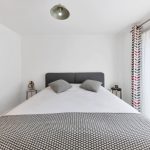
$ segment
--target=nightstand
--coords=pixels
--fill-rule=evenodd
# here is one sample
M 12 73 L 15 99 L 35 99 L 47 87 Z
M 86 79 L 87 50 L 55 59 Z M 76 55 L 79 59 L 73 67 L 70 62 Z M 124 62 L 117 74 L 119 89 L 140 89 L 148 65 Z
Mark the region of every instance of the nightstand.
M 118 87 L 112 87 L 111 90 L 111 92 L 117 96 L 121 99 L 122 99 L 122 89 Z
M 26 93 L 26 99 L 28 99 L 34 95 L 37 94 L 37 90 L 27 90 Z

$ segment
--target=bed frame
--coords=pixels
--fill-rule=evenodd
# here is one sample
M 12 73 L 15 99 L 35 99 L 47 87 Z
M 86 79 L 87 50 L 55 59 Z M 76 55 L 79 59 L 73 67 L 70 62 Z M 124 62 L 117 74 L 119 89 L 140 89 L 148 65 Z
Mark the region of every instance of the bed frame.
M 65 80 L 70 83 L 80 84 L 81 83 L 88 79 L 95 80 L 102 82 L 102 86 L 104 87 L 105 86 L 104 73 L 100 72 L 87 72 L 85 73 L 47 73 L 45 76 L 45 87 L 47 87 L 49 83 L 50 83 L 56 80 L 61 79 Z

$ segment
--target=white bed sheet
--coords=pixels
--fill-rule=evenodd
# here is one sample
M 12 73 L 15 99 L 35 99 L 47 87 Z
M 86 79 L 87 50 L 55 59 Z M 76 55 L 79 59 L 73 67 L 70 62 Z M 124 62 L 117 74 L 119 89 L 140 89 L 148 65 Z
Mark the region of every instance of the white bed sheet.
M 139 113 L 136 110 L 122 100 L 121 100 L 117 97 L 101 86 L 100 89 L 98 93 L 87 91 L 83 89 L 79 88 L 79 85 L 73 85 L 72 88 L 65 92 L 57 94 L 53 91 L 50 87 L 46 88 L 34 96 L 24 102 L 6 114 L 7 115 L 12 115 L 33 114 L 39 114 L 52 113 L 73 112 L 90 112 L 111 113 Z

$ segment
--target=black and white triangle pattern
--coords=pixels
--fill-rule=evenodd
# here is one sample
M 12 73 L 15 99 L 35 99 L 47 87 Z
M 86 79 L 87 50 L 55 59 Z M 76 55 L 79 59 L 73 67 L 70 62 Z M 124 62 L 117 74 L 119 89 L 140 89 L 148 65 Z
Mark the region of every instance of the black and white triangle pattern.
M 142 117 L 140 114 L 128 114 L 106 113 L 61 113 L 59 114 L 50 114 L 30 115 L 10 116 L 6 116 L 0 117 L 0 150 L 150 150 L 150 122 Z

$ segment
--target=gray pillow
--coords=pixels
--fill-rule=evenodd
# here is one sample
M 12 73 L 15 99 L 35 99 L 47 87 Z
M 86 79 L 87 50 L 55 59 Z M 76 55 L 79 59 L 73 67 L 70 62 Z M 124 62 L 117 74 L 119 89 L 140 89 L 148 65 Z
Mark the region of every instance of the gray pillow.
M 87 80 L 83 82 L 80 87 L 84 89 L 89 91 L 98 92 L 99 88 L 102 84 L 101 82 L 93 80 Z
M 60 93 L 65 91 L 71 88 L 73 86 L 64 80 L 60 79 L 61 80 L 57 80 L 49 84 L 49 85 L 53 90 L 54 91 L 57 93 Z

